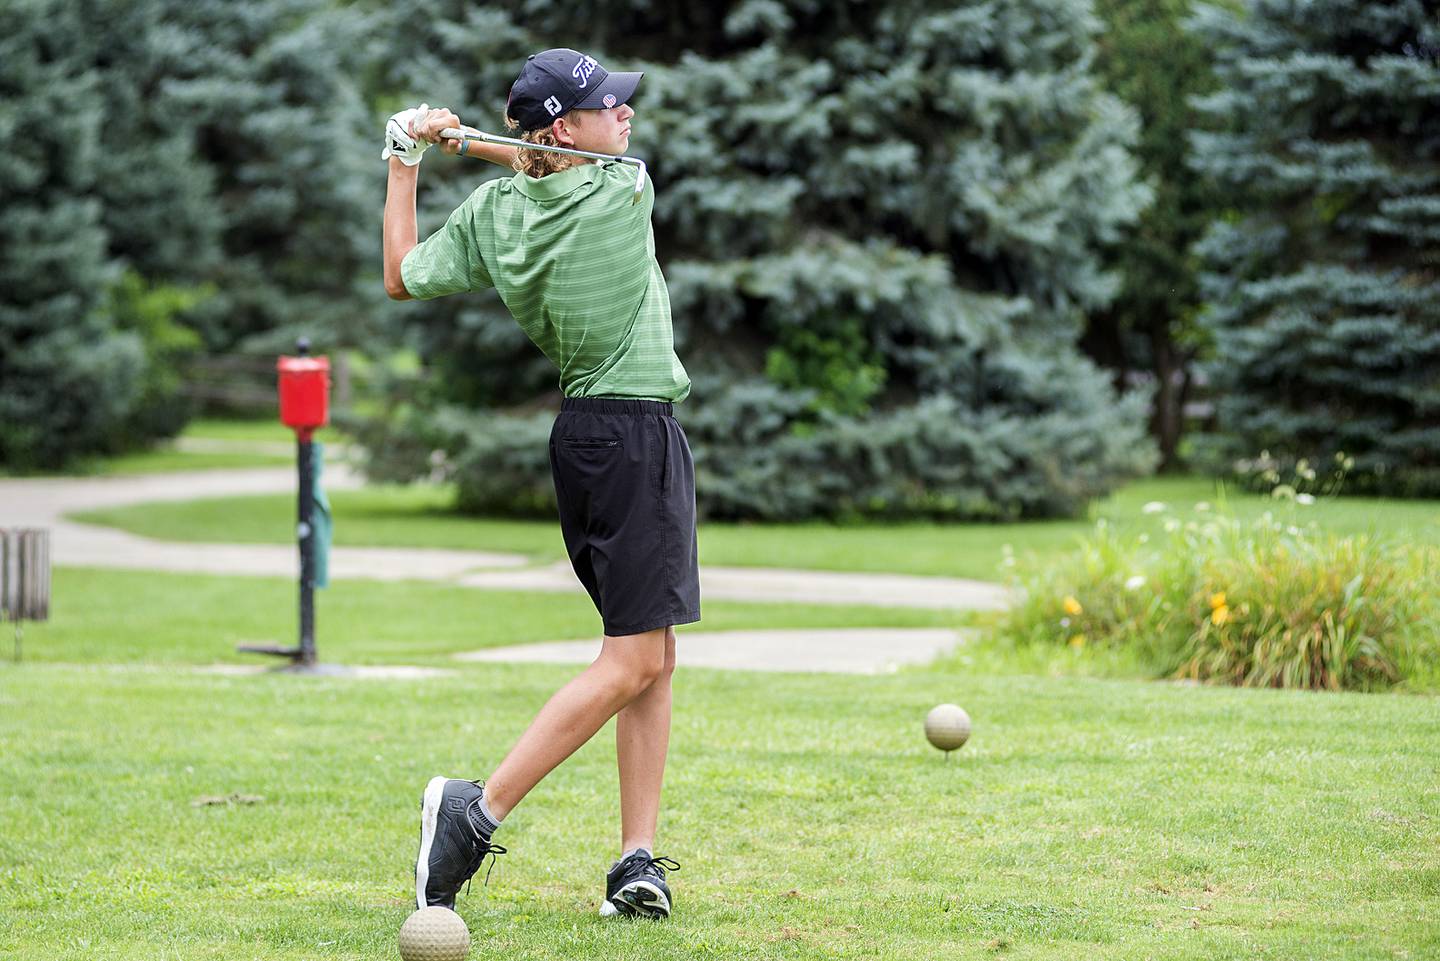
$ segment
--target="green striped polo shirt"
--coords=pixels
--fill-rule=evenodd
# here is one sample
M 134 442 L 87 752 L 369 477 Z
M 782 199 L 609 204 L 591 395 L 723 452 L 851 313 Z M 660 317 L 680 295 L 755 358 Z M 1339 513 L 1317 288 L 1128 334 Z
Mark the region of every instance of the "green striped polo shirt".
M 524 331 L 560 371 L 560 385 L 566 397 L 612 397 L 680 401 L 689 394 L 690 380 L 675 353 L 668 291 L 657 261 L 650 219 L 655 191 L 648 178 L 640 201 L 632 204 L 636 175 L 633 166 L 616 163 L 583 163 L 539 179 L 522 174 L 481 184 L 450 216 L 444 226 L 411 250 L 402 261 L 402 279 L 412 298 L 423 299 L 493 287 Z

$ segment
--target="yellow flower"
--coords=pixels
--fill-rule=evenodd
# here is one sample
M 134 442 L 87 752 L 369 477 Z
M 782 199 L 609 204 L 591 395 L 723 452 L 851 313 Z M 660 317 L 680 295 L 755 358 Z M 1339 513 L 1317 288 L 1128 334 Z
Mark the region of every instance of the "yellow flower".
M 1071 596 L 1066 596 L 1063 601 L 1063 608 L 1066 613 L 1071 616 L 1077 616 L 1083 613 L 1083 607 L 1075 597 Z
M 1078 649 L 1083 647 L 1086 642 L 1086 638 L 1084 634 L 1077 634 L 1069 638 L 1068 644 L 1073 648 Z
M 1218 609 L 1226 606 L 1227 602 L 1225 593 L 1221 592 L 1211 595 L 1209 602 L 1212 609 Z
M 1226 623 L 1229 618 L 1229 608 L 1223 603 L 1213 609 L 1211 616 L 1212 623 L 1218 626 Z

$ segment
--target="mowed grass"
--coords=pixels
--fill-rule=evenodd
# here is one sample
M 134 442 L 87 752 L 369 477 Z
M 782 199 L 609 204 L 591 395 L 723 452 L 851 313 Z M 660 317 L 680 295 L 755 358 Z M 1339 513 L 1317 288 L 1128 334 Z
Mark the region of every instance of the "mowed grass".
M 1440 956 L 1440 702 L 1435 698 L 1237 690 L 1027 673 L 1112 670 L 1072 651 L 1015 654 L 983 641 L 925 669 L 872 678 L 680 670 L 659 848 L 685 865 L 673 878 L 679 911 L 667 924 L 604 922 L 594 914 L 618 841 L 613 732 L 606 728 L 507 818 L 500 841 L 514 852 L 459 901 L 479 958 L 1033 959 L 1420 958 Z M 432 773 L 484 777 L 573 668 L 455 663 L 452 652 L 499 644 L 597 635 L 597 617 L 584 597 L 469 590 L 441 584 L 341 582 L 318 594 L 321 658 L 353 664 L 420 664 L 448 669 L 442 678 L 395 680 L 215 675 L 209 664 L 265 663 L 236 642 L 294 642 L 295 586 L 288 580 L 59 569 L 54 620 L 26 628 L 24 662 L 0 661 L 0 958 L 13 959 L 393 959 L 395 932 L 409 911 L 417 794 Z M 705 562 L 905 571 L 997 577 L 1002 543 L 1018 551 L 1066 549 L 1087 523 L 984 527 L 702 527 Z M 520 550 L 540 560 L 559 557 L 555 524 L 467 521 L 443 514 L 443 490 L 335 492 L 338 542 L 388 525 L 394 544 Z M 958 625 L 955 613 L 707 602 L 703 628 Z M 1423 541 L 1434 535 L 1435 504 L 1336 501 L 1298 516 Z M 293 502 L 271 497 L 283 534 L 234 537 L 251 513 L 224 501 L 189 518 L 193 540 L 290 540 Z M 919 734 L 924 711 L 941 700 L 964 704 L 976 722 L 973 742 L 946 762 Z M 1157 524 L 1139 509 L 1148 500 L 1214 499 L 1191 481 L 1156 481 L 1130 488 L 1113 502 L 1116 524 Z M 1245 501 L 1235 511 L 1275 509 L 1273 502 Z M 199 803 L 243 794 L 255 803 Z M 457 535 L 491 542 L 433 543 Z
M 916 672 L 880 677 L 745 674 L 681 669 L 658 849 L 684 864 L 672 877 L 678 912 L 668 923 L 603 921 L 594 914 L 618 841 L 613 736 L 608 728 L 551 776 L 507 820 L 498 839 L 512 851 L 458 902 L 480 958 L 1031 959 L 1428 958 L 1440 953 L 1434 910 L 1440 895 L 1440 715 L 1431 699 L 1196 688 L 1150 683 Z M 431 774 L 485 776 L 572 668 L 460 665 L 450 677 L 407 681 L 211 675 L 178 665 L 24 664 L 0 669 L 0 952 L 8 961 L 393 959 L 395 932 L 410 910 L 417 796 Z M 961 702 L 975 718 L 973 741 L 948 761 L 923 743 L 919 721 L 936 701 Z M 241 794 L 254 803 L 203 803 Z
M 204 417 L 190 421 L 182 433 L 181 437 L 241 443 L 257 442 L 268 443 L 294 442 L 294 432 L 279 421 L 278 411 L 276 417 L 261 419 Z M 317 440 L 328 441 L 335 439 L 335 429 L 329 426 L 318 433 Z
M 149 448 L 113 456 L 83 458 L 69 465 L 64 474 L 71 476 L 119 476 L 199 470 L 236 469 L 293 464 L 296 456 L 276 449 L 280 445 L 295 442 L 294 433 L 276 420 L 201 418 L 189 422 L 176 440 L 161 440 Z M 320 439 L 335 439 L 332 430 Z M 7 476 L 8 472 L 0 466 L 0 476 Z
M 238 469 L 284 465 L 295 462 L 293 456 L 249 450 L 188 450 L 169 445 L 163 445 L 151 450 L 137 452 L 97 461 L 79 463 L 71 473 L 102 476 L 125 476 L 203 470 Z
M 1086 519 L 1008 524 L 900 524 L 880 525 L 786 524 L 764 525 L 701 523 L 700 556 L 705 564 L 886 572 L 1001 580 L 1004 548 L 1046 554 L 1069 550 L 1101 517 L 1127 531 L 1160 533 L 1163 517 L 1142 511 L 1153 500 L 1199 518 L 1196 505 L 1225 506 L 1239 517 L 1255 517 L 1268 510 L 1299 524 L 1313 523 L 1342 534 L 1368 533 L 1420 543 L 1440 544 L 1440 504 L 1434 501 L 1403 501 L 1369 498 L 1327 499 L 1309 507 L 1221 488 L 1204 477 L 1154 478 L 1128 486 L 1110 498 L 1096 503 Z M 450 511 L 452 494 L 447 488 L 416 486 L 331 492 L 337 546 L 408 546 L 519 552 L 539 561 L 563 560 L 563 547 L 554 520 L 525 521 L 463 517 Z M 294 498 L 277 495 L 147 504 L 75 514 L 75 518 L 160 539 L 209 542 L 284 543 L 293 539 Z

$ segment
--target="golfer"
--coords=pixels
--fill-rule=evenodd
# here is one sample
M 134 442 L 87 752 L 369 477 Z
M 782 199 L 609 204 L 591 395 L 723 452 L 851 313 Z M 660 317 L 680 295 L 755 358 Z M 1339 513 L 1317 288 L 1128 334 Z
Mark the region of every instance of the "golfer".
M 615 716 L 621 816 L 621 856 L 608 872 L 601 915 L 668 916 L 674 903 L 665 877 L 680 866 L 653 853 L 671 717 L 671 677 L 675 660 L 675 626 L 700 619 L 693 461 L 671 405 L 686 398 L 691 382 L 675 353 L 668 292 L 656 258 L 650 219 L 655 192 L 648 180 L 636 204 L 634 167 L 509 146 L 445 140 L 442 151 L 476 156 L 519 171 L 514 177 L 483 183 L 423 243 L 417 243 L 416 194 L 420 158 L 445 128 L 462 126 L 455 113 L 423 106 L 395 114 L 387 125 L 388 182 L 383 239 L 385 288 L 393 299 L 427 299 L 493 287 L 534 344 L 557 366 L 564 398 L 548 444 L 563 538 L 574 569 L 601 614 L 605 636 L 599 658 L 550 698 L 493 773 L 482 781 L 434 777 L 424 791 L 416 880 L 417 904 L 449 906 L 486 857 L 506 852 L 491 840 L 508 814 L 542 779 Z M 525 142 L 622 156 L 627 149 L 634 112 L 628 104 L 643 74 L 608 72 L 592 58 L 567 48 L 531 55 L 509 92 L 507 123 Z

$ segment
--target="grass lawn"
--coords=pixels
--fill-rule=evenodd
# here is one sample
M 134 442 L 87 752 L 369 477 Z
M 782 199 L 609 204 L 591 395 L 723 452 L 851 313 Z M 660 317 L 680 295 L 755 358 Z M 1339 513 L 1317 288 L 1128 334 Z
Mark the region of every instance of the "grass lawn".
M 66 474 L 73 476 L 116 476 L 212 469 L 233 469 L 294 464 L 294 453 L 279 453 L 272 449 L 277 444 L 294 443 L 294 434 L 276 420 L 247 420 L 199 419 L 189 422 L 176 441 L 162 441 L 149 450 L 136 451 L 113 457 L 83 459 L 71 465 Z M 6 476 L 5 470 L 0 470 L 0 476 Z
M 253 419 L 200 418 L 188 423 L 181 436 L 187 438 L 244 443 L 256 442 L 265 443 L 288 443 L 296 440 L 293 431 L 280 422 L 277 414 L 275 418 Z M 334 428 L 326 428 L 317 435 L 321 441 L 335 441 Z
M 1003 547 L 1010 544 L 1017 553 L 1066 551 L 1101 517 L 1134 531 L 1160 531 L 1163 517 L 1141 513 L 1146 502 L 1159 501 L 1193 516 L 1196 503 L 1218 504 L 1216 484 L 1204 478 L 1155 478 L 1133 484 L 1092 508 L 1092 519 L 1014 524 L 935 525 L 929 524 L 839 526 L 823 524 L 758 525 L 705 523 L 700 530 L 701 560 L 708 564 L 891 572 L 999 579 Z M 357 546 L 416 546 L 516 551 L 542 561 L 563 559 L 563 548 L 555 522 L 460 517 L 449 512 L 450 492 L 443 488 L 417 486 L 331 493 L 336 520 L 335 544 Z M 256 496 L 142 505 L 81 513 L 76 518 L 166 540 L 284 543 L 293 540 L 294 506 L 290 496 Z M 1346 534 L 1369 532 L 1440 545 L 1440 503 L 1358 498 L 1323 500 L 1310 508 L 1231 491 L 1225 500 L 1238 516 L 1256 516 L 1268 510 Z
M 603 922 L 594 914 L 617 833 L 613 737 L 604 731 L 515 810 L 498 838 L 513 851 L 459 902 L 480 958 L 1029 959 L 1422 958 L 1440 956 L 1440 716 L 1435 698 L 1228 690 L 1131 681 L 1023 676 L 994 657 L 978 668 L 953 658 L 936 667 L 873 678 L 680 670 L 660 848 L 685 866 L 673 878 L 679 910 L 669 923 Z M 395 933 L 408 911 L 418 792 L 434 772 L 483 777 L 572 668 L 454 664 L 451 676 L 421 680 L 361 680 L 204 674 L 196 664 L 231 660 L 234 640 L 291 635 L 292 587 L 279 581 L 59 570 L 54 622 L 27 630 L 27 661 L 0 667 L 0 957 L 13 961 L 393 959 Z M 477 625 L 509 639 L 594 633 L 594 613 L 561 597 L 467 591 L 430 585 L 341 585 L 321 594 L 321 654 L 352 662 L 438 663 L 449 650 L 481 645 Z M 976 721 L 973 741 L 947 762 L 922 741 L 919 722 L 937 701 L 962 703 Z M 778 606 L 715 605 L 706 627 L 774 622 Z M 785 608 L 797 623 L 840 614 Z M 262 798 L 251 804 L 196 804 L 237 794 Z M 871 620 L 941 617 L 866 611 Z
M 239 469 L 282 465 L 294 463 L 294 456 L 242 450 L 184 450 L 168 445 L 163 445 L 152 450 L 132 453 L 97 461 L 80 462 L 70 473 L 76 475 L 119 476 L 217 469 Z

